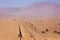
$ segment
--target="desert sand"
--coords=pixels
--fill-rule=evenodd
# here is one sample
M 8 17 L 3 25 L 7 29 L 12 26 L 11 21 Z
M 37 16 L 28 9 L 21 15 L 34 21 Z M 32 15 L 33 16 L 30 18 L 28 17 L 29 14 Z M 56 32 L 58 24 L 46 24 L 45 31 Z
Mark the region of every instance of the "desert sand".
M 17 20 L 13 20 L 13 18 L 11 19 L 0 19 L 0 40 L 18 40 L 18 27 L 19 25 Z
M 46 3 L 42 2 L 43 3 L 39 2 L 37 3 L 35 3 L 25 8 L 19 9 L 21 8 L 1 8 L 0 11 L 0 40 L 60 40 L 60 4 L 52 3 L 48 3 L 50 2 Z
M 59 40 L 60 38 L 60 21 L 57 19 L 49 19 L 39 18 L 41 19 L 37 18 L 33 18 L 23 19 L 18 18 L 20 19 L 16 18 L 11 18 L 9 19 L 0 19 L 0 40 L 21 40 L 19 39 L 24 40 Z M 19 26 L 20 28 L 20 29 L 22 37 L 20 37 L 19 32 Z M 57 32 L 58 33 L 55 32 L 56 30 Z M 19 38 L 18 36 L 19 34 Z
M 28 19 L 22 20 L 22 24 L 25 29 L 28 30 L 27 32 L 29 32 L 30 33 L 30 37 L 32 37 L 33 38 L 33 40 L 35 39 L 35 40 L 59 40 L 60 39 L 60 19 L 57 18 L 47 18 L 47 19 L 42 18 L 42 19 L 41 18 L 39 19 L 39 18 L 28 18 Z M 24 33 L 25 35 L 23 35 L 23 31 L 22 34 L 24 37 L 25 35 L 29 36 L 27 33 L 26 34 Z M 54 32 L 57 31 L 57 33 Z M 26 32 L 24 31 L 24 32 Z

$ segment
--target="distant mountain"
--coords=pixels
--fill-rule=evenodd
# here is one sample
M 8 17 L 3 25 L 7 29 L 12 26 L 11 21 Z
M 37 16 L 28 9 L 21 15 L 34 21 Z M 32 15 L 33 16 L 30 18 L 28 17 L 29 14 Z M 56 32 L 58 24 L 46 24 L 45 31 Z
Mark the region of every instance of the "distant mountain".
M 23 8 L 0 8 L 0 15 L 1 13 L 6 14 L 4 13 L 11 14 L 16 13 L 22 9 Z
M 34 3 L 27 7 L 25 8 L 22 8 L 20 7 L 20 8 L 0 8 L 0 15 L 3 14 L 6 16 L 6 15 L 9 15 L 12 14 L 16 16 L 25 17 L 25 16 L 28 17 L 29 16 L 29 17 L 60 17 L 60 4 L 57 4 L 57 3 L 51 3 L 51 2 L 38 2 L 38 3 Z M 7 14 L 5 15 L 5 14 Z M 1 16 L 0 17 L 1 17 Z
M 15 17 L 15 15 L 9 14 L 0 14 L 0 19 L 5 19 Z
M 12 17 L 17 15 L 16 14 L 23 8 L 0 8 L 0 19 Z
M 60 16 L 60 4 L 47 2 L 40 2 L 38 3 L 34 3 L 31 5 L 25 8 L 18 12 L 19 14 L 25 16 L 25 15 L 29 16 L 33 16 L 42 17 L 56 17 Z

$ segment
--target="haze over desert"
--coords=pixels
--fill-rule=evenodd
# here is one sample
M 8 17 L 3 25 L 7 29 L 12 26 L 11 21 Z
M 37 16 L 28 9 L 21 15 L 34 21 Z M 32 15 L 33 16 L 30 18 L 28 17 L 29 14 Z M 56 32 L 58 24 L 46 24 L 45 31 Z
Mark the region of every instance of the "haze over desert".
M 35 3 L 27 7 L 23 8 L 0 8 L 0 40 L 60 40 L 60 4 L 48 2 L 38 2 L 40 3 Z

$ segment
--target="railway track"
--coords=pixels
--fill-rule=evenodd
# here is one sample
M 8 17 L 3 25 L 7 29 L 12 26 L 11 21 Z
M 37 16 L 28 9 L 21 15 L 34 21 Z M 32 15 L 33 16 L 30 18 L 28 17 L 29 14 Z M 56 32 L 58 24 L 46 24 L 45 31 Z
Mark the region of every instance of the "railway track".
M 22 36 L 20 40 L 22 40 L 23 36 L 23 34 L 21 30 L 21 28 L 24 32 L 25 30 L 24 30 L 25 28 L 27 30 L 28 31 L 24 33 L 29 33 L 31 39 L 32 38 L 34 40 L 52 40 L 47 38 L 47 37 L 39 35 L 40 34 L 35 32 L 37 31 L 35 31 L 29 27 L 26 23 L 21 23 L 19 29 L 20 27 L 20 33 Z M 22 29 L 23 26 L 24 29 Z M 52 38 L 53 40 L 54 40 L 54 38 Z M 55 39 L 55 40 L 56 40 L 57 39 Z
M 23 27 L 27 30 L 28 30 L 27 32 L 29 33 L 31 38 L 33 38 L 33 40 L 36 40 L 32 33 L 27 29 L 29 28 L 26 28 L 24 25 Z M 22 37 L 23 33 L 22 35 L 21 28 L 20 27 L 22 26 L 19 26 L 19 34 L 20 40 L 22 40 L 22 38 L 23 36 Z
M 45 40 L 47 39 L 42 37 L 44 36 L 40 37 L 42 36 L 38 34 L 32 30 L 26 25 L 28 24 L 21 23 L 20 25 L 20 29 L 21 27 L 25 28 L 30 35 L 31 38 L 33 38 L 33 40 Z M 20 32 L 22 33 L 22 31 Z M 23 30 L 24 30 L 24 29 L 23 28 Z M 22 35 L 23 35 L 24 34 L 22 34 Z M 22 37 L 23 39 L 23 36 Z M 21 40 L 22 40 L 22 39 L 21 38 Z

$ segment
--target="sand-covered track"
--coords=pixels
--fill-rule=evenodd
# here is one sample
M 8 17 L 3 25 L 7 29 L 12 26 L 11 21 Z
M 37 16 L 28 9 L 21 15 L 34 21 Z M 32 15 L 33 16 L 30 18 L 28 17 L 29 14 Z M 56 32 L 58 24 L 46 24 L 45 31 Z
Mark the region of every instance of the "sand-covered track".
M 56 26 L 58 22 L 56 23 L 56 21 L 53 21 L 53 20 L 48 20 L 48 21 L 43 20 L 43 21 L 39 23 L 39 22 L 36 21 L 28 20 L 22 22 L 21 24 L 22 24 L 23 27 L 27 27 L 25 29 L 27 28 L 32 34 L 36 40 L 59 40 L 60 34 L 54 33 L 54 31 L 58 31 L 59 32 L 60 29 L 58 28 L 58 26 Z M 42 31 L 45 31 L 45 33 L 42 33 Z M 37 25 L 37 24 L 42 24 L 42 25 Z M 49 23 L 48 21 L 50 21 Z M 40 28 L 39 30 L 38 28 Z M 57 28 L 57 30 L 55 28 Z M 37 27 L 39 27 L 37 28 Z M 48 23 L 48 24 L 47 24 Z M 44 25 L 43 25 L 44 24 Z M 28 31 L 27 31 L 28 32 Z

